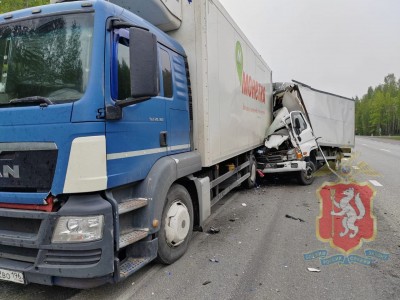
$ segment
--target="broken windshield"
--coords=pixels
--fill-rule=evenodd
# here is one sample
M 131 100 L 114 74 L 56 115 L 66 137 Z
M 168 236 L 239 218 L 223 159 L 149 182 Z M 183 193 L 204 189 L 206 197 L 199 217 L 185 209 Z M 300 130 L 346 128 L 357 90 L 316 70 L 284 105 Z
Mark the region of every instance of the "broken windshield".
M 44 17 L 15 22 L 0 26 L 0 104 L 13 103 L 13 100 L 35 97 L 47 98 L 52 103 L 68 102 L 80 99 L 84 93 L 87 86 L 92 45 L 93 27 L 93 14 L 71 14 L 67 15 Z

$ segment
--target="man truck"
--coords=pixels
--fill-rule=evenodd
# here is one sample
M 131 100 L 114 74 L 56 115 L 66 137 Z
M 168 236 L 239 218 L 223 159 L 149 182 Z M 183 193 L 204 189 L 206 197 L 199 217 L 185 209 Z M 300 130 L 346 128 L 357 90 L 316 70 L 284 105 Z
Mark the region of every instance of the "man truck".
M 154 259 L 166 264 L 173 263 L 185 253 L 193 230 L 199 229 L 210 214 L 211 206 L 238 185 L 253 187 L 256 177 L 254 150 L 263 145 L 266 131 L 272 121 L 272 71 L 217 0 L 114 0 L 113 1 L 68 1 L 7 13 L 0 16 L 0 279 L 23 284 L 32 283 L 80 288 L 89 288 L 109 282 L 121 281 Z

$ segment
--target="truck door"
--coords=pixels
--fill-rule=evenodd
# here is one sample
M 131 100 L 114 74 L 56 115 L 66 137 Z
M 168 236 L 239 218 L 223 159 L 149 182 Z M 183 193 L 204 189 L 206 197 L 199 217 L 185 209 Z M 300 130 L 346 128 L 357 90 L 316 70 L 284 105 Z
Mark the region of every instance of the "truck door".
M 167 155 L 167 145 L 164 138 L 167 130 L 166 113 L 166 98 L 160 95 L 143 102 L 124 107 L 122 111 L 122 118 L 118 120 L 107 120 L 106 125 L 107 157 L 108 188 L 118 186 L 143 179 L 146 177 L 151 168 L 158 159 Z M 130 69 L 129 46 L 129 31 L 126 29 L 116 29 L 111 33 L 110 60 L 109 93 L 105 93 L 109 99 L 106 99 L 106 103 L 114 104 L 116 100 L 122 100 L 130 98 Z
M 184 58 L 178 54 L 162 46 L 161 45 L 159 53 L 162 75 L 162 93 L 165 99 L 166 105 L 166 110 L 167 128 L 166 137 L 168 148 L 168 154 L 174 154 L 190 150 L 190 125 L 188 95 L 186 72 Z
M 316 148 L 316 144 L 314 135 L 311 127 L 306 121 L 302 113 L 298 111 L 295 111 L 290 113 L 293 132 L 293 134 L 297 142 L 298 143 L 303 154 L 305 153 L 309 154 L 312 149 Z

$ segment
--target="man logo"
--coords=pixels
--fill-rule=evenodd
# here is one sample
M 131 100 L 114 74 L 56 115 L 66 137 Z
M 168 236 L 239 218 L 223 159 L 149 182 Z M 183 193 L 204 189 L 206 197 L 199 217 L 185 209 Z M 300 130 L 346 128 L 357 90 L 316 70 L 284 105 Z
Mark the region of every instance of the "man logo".
M 17 165 L 15 165 L 11 167 L 7 165 L 3 165 L 2 171 L 0 168 L 0 178 L 8 178 L 12 177 L 17 179 L 20 178 L 19 166 Z

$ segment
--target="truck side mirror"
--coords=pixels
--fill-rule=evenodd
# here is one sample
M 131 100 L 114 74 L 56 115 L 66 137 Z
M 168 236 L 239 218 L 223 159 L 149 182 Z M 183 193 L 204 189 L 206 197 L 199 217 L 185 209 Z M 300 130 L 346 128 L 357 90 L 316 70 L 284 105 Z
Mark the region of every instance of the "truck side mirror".
M 141 28 L 132 27 L 129 29 L 130 47 L 130 60 L 131 96 L 139 102 L 146 100 L 159 94 L 159 66 L 158 62 L 157 39 L 154 34 Z

